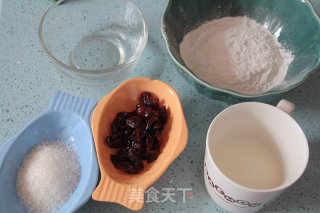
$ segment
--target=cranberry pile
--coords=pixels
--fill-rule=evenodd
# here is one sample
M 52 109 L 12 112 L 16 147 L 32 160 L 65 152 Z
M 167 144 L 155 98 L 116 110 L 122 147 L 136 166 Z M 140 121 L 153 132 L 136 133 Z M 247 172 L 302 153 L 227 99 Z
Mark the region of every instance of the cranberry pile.
M 163 129 L 168 117 L 166 107 L 164 106 L 159 107 L 159 99 L 151 94 L 150 92 L 145 91 L 140 94 L 138 103 L 135 110 L 131 112 L 118 112 L 111 125 L 111 135 L 106 138 L 106 144 L 112 148 L 117 148 L 121 149 L 114 155 L 111 155 L 111 160 L 116 168 L 130 174 L 135 174 L 140 172 L 144 167 L 143 160 L 147 160 L 148 163 L 152 162 L 157 159 L 160 151 L 161 139 L 160 133 Z

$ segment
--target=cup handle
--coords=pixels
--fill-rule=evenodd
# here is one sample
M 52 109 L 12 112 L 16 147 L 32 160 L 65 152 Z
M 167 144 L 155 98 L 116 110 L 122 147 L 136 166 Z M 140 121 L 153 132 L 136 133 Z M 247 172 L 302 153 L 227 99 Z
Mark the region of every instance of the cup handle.
M 291 102 L 285 99 L 281 99 L 283 100 L 280 100 L 276 106 L 276 107 L 285 112 L 289 114 L 289 115 L 294 111 L 295 107 L 295 105 Z

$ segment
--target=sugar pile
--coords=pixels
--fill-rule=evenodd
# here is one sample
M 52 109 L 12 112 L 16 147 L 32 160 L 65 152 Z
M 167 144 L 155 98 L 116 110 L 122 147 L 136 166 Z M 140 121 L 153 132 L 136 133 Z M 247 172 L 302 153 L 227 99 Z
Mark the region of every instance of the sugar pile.
M 224 17 L 226 18 L 217 19 L 203 24 L 199 27 L 185 35 L 180 45 L 180 53 L 187 66 L 201 79 L 213 85 L 248 94 L 254 94 L 267 91 L 281 83 L 284 79 L 287 73 L 288 68 L 293 59 L 292 53 L 284 49 L 274 36 L 261 25 L 254 20 L 247 17 Z
M 68 200 L 77 186 L 80 178 L 80 169 L 79 160 L 75 151 L 72 147 L 63 142 L 57 141 L 45 141 L 36 146 L 25 158 L 21 167 L 18 172 L 17 182 L 16 184 L 18 196 L 22 204 L 26 207 L 29 212 L 53 212 L 65 202 Z

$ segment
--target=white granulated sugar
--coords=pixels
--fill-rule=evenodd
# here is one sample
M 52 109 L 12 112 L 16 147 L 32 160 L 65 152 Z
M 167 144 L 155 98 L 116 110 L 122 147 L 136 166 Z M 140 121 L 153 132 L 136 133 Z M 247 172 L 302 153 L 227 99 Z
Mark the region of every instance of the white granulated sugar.
M 243 93 L 250 94 L 254 94 L 267 91 L 280 84 L 284 79 L 287 73 L 288 68 L 293 59 L 292 53 L 284 49 L 274 36 L 254 20 L 247 17 L 226 17 L 219 19 L 213 20 L 204 24 L 185 35 L 180 45 L 180 53 L 186 65 L 201 79 L 213 85 Z
M 80 178 L 80 168 L 79 161 L 75 149 L 63 142 L 57 141 L 45 141 L 36 146 L 25 158 L 21 167 L 18 172 L 17 183 L 17 194 L 22 204 L 26 207 L 29 212 L 53 212 L 65 202 L 68 200 L 77 186 Z

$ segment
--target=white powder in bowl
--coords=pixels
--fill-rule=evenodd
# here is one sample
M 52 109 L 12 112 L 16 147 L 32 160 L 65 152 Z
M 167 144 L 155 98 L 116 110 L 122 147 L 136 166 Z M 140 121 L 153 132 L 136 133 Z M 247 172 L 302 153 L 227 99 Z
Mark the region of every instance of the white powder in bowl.
M 254 94 L 267 91 L 280 84 L 284 79 L 287 73 L 288 68 L 293 59 L 292 53 L 284 49 L 274 36 L 254 20 L 247 17 L 224 17 L 226 18 L 216 19 L 206 23 L 185 35 L 180 45 L 180 53 L 186 65 L 201 79 L 213 85 L 243 93 L 250 94 Z
M 26 207 L 29 212 L 53 212 L 65 202 L 68 200 L 77 186 L 80 178 L 80 167 L 78 158 L 75 149 L 63 142 L 57 141 L 45 141 L 36 146 L 25 158 L 21 167 L 18 172 L 17 182 L 16 186 L 18 196 L 22 204 Z

